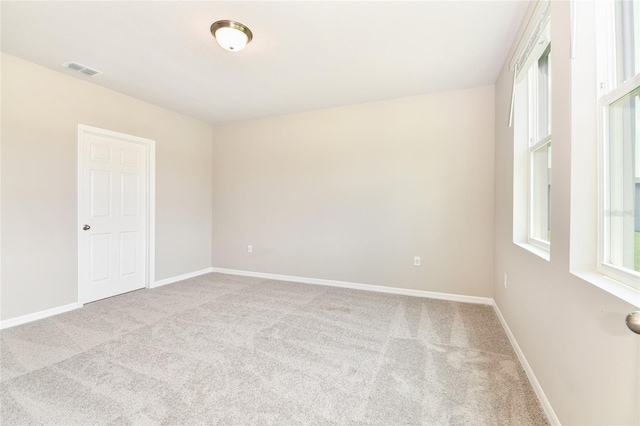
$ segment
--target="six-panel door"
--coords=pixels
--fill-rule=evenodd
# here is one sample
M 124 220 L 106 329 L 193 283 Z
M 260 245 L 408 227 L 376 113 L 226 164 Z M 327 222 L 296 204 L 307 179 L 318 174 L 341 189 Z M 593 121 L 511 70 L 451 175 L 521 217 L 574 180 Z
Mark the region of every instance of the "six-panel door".
M 82 302 L 85 303 L 142 288 L 146 286 L 147 194 L 147 162 L 146 149 L 144 145 L 120 138 L 85 132 L 82 137 L 81 150 L 81 225 L 87 225 L 89 229 L 80 231 L 82 240 L 81 269 Z

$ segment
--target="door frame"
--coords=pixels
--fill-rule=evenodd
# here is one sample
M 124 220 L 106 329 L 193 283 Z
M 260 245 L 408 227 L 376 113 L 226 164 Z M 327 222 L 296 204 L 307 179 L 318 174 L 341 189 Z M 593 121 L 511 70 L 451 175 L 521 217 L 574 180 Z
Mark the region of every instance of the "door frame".
M 83 307 L 83 282 L 82 284 L 84 258 L 83 254 L 82 231 L 82 192 L 81 187 L 83 173 L 82 155 L 83 138 L 85 134 L 92 134 L 110 138 L 123 140 L 145 146 L 145 152 L 147 163 L 147 172 L 145 178 L 147 189 L 146 199 L 147 207 L 145 247 L 146 256 L 145 269 L 145 288 L 153 287 L 155 280 L 155 167 L 155 140 L 148 139 L 82 124 L 78 124 L 77 163 L 77 220 L 78 276 L 78 308 Z

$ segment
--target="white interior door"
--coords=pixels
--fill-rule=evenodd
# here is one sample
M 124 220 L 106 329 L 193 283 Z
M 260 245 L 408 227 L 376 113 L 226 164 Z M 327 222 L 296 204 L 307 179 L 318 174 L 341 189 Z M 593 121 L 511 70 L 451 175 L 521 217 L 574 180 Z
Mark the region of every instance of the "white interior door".
M 150 141 L 135 137 L 85 126 L 79 126 L 79 233 L 79 303 L 85 303 L 146 287 L 149 282 L 149 234 L 150 228 L 149 175 Z

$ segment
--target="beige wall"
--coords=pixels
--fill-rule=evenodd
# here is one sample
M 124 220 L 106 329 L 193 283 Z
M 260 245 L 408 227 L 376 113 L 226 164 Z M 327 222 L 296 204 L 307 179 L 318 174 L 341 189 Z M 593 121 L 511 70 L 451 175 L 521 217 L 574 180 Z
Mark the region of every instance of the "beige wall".
M 235 123 L 214 127 L 213 260 L 215 267 L 371 284 L 421 290 L 490 297 L 492 292 L 494 88 L 490 86 Z M 423 266 L 413 267 L 413 256 L 421 256 Z M 254 253 L 247 253 L 247 244 L 253 244 Z
M 1 71 L 2 203 L 2 259 L 1 318 L 6 319 L 76 302 L 77 296 L 77 189 L 77 127 L 79 123 L 156 140 L 156 280 L 196 271 L 211 266 L 211 175 L 211 126 L 181 115 L 84 81 L 2 53 Z
M 495 216 L 495 260 L 494 297 L 562 424 L 567 425 L 640 425 L 640 339 L 625 328 L 624 319 L 629 312 L 637 309 L 570 273 L 571 150 L 579 150 L 592 145 L 579 138 L 572 139 L 571 92 L 571 65 L 569 46 L 569 2 L 552 2 L 553 157 L 551 214 L 552 238 L 551 260 L 547 261 L 512 243 L 513 155 L 513 131 L 507 126 L 511 96 L 512 74 L 505 65 L 496 85 Z M 578 127 L 594 125 L 593 117 L 573 124 Z M 508 273 L 508 289 L 502 285 L 502 273 Z M 596 206 L 578 205 L 574 209 L 588 209 Z M 580 50 L 587 47 L 579 44 Z

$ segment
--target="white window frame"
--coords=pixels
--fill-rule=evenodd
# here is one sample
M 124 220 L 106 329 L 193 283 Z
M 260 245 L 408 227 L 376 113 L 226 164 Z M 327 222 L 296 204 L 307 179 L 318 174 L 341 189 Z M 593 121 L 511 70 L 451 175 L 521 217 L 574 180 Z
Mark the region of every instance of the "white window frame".
M 550 45 L 550 39 L 545 39 L 532 54 L 535 58 L 532 62 L 527 72 L 528 94 L 528 108 L 527 112 L 528 128 L 528 138 L 527 142 L 528 150 L 528 164 L 527 173 L 528 179 L 527 192 L 527 242 L 532 245 L 546 252 L 550 252 L 550 241 L 540 239 L 535 237 L 534 226 L 534 210 L 538 204 L 535 200 L 534 187 L 535 183 L 534 174 L 534 156 L 537 151 L 547 148 L 551 149 L 552 135 L 551 130 L 547 136 L 539 137 L 539 110 L 538 106 L 539 96 L 538 85 L 539 79 L 538 68 L 538 62 L 546 52 Z M 548 116 L 551 121 L 551 109 L 549 104 Z M 551 58 L 549 53 L 549 66 L 551 70 Z M 548 96 L 551 97 L 551 91 Z
M 608 181 L 610 175 L 609 168 L 608 146 L 610 134 L 608 116 L 610 106 L 617 101 L 640 87 L 640 72 L 622 83 L 618 83 L 616 52 L 619 50 L 616 41 L 615 14 L 615 2 L 596 2 L 596 8 L 598 40 L 597 44 L 598 108 L 597 130 L 598 138 L 598 180 L 599 184 L 598 203 L 597 272 L 636 290 L 640 290 L 640 273 L 632 270 L 607 263 L 606 259 L 610 251 L 610 240 L 608 232 L 611 215 L 604 214 L 609 210 L 610 188 Z
M 539 136 L 538 86 L 539 60 L 545 54 L 551 43 L 550 18 L 550 1 L 539 0 L 535 6 L 530 19 L 510 61 L 510 69 L 514 71 L 514 80 L 510 126 L 515 122 L 514 137 L 514 215 L 513 243 L 549 261 L 551 245 L 550 241 L 537 238 L 534 232 L 535 182 L 533 178 L 534 158 L 536 151 L 551 146 L 552 133 L 550 128 L 548 135 Z M 549 93 L 549 120 L 551 120 L 551 91 Z M 550 219 L 547 224 L 550 228 Z M 551 67 L 551 55 L 549 57 Z

